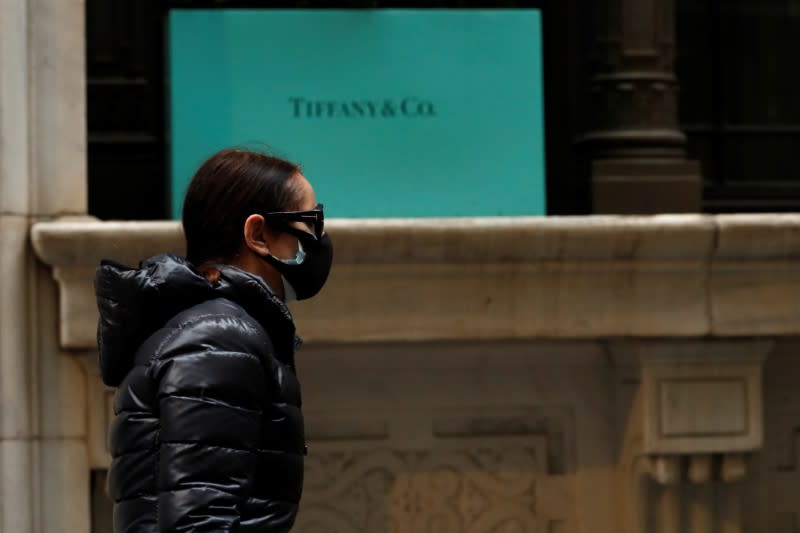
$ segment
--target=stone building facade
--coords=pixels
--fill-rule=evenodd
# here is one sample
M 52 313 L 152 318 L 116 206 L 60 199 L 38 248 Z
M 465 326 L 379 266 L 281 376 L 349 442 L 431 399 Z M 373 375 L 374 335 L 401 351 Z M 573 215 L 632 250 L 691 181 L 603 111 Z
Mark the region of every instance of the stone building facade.
M 317 532 L 795 533 L 800 527 L 798 453 L 800 349 L 800 216 L 791 214 L 729 215 L 673 214 L 661 215 L 479 219 L 330 221 L 330 232 L 337 244 L 337 265 L 320 300 L 293 308 L 305 345 L 298 359 L 310 434 L 306 490 L 296 531 Z M 107 532 L 109 505 L 103 491 L 110 393 L 97 379 L 92 272 L 103 256 L 130 263 L 153 253 L 182 250 L 178 222 L 105 222 L 87 217 L 83 5 L 75 0 L 11 0 L 0 7 L 0 260 L 4 282 L 0 287 L 0 532 Z M 670 43 L 669 1 L 608 1 L 606 29 L 619 31 L 621 21 L 652 15 L 657 23 L 623 32 L 625 46 L 608 53 L 616 67 L 595 77 L 602 113 L 583 141 L 592 154 L 596 211 L 631 212 L 627 182 L 649 211 L 697 211 L 699 169 L 686 158 L 675 121 L 670 61 L 645 52 Z M 642 100 L 659 113 L 637 116 Z M 642 96 L 618 102 L 629 91 Z

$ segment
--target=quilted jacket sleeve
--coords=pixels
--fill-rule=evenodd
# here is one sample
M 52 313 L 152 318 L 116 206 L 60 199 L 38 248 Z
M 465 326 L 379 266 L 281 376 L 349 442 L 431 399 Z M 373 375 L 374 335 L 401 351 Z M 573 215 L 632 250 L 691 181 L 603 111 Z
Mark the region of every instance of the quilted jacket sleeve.
M 160 532 L 233 532 L 238 530 L 241 506 L 248 496 L 256 467 L 256 451 L 262 429 L 262 409 L 265 404 L 265 378 L 262 364 L 245 343 L 238 343 L 236 339 L 247 338 L 246 325 L 232 317 L 206 318 L 197 325 L 178 329 L 164 342 L 156 363 L 152 367 L 158 390 L 160 425 L 158 471 L 158 519 Z

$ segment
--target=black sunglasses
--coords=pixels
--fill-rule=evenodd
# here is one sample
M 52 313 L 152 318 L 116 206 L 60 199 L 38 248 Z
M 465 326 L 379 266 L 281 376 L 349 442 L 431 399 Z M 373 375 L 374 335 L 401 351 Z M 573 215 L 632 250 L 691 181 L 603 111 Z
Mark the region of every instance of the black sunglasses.
M 303 211 L 273 212 L 265 213 L 262 215 L 266 219 L 278 219 L 284 221 L 299 221 L 308 224 L 312 230 L 313 234 L 317 240 L 321 239 L 324 232 L 324 217 L 323 204 L 318 204 L 313 210 Z

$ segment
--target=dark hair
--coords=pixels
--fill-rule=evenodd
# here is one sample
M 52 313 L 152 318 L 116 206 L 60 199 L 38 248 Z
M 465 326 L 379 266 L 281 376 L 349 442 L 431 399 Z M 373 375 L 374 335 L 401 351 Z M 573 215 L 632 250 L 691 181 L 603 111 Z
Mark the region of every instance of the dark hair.
M 225 149 L 213 155 L 201 165 L 191 180 L 184 200 L 182 220 L 187 249 L 187 259 L 196 266 L 210 260 L 224 261 L 236 254 L 242 242 L 244 221 L 252 214 L 296 210 L 299 206 L 298 192 L 292 179 L 301 172 L 299 165 L 266 154 L 244 149 Z

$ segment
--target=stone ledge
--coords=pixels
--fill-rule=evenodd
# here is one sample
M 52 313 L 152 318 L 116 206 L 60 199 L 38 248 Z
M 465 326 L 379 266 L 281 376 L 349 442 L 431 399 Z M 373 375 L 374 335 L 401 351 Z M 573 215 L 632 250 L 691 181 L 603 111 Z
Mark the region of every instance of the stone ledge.
M 660 215 L 649 217 L 621 216 L 430 219 L 332 219 L 327 226 L 336 244 L 336 263 L 329 284 L 318 299 L 293 305 L 301 333 L 307 341 L 391 341 L 467 339 L 653 337 L 788 335 L 800 332 L 800 215 Z M 103 222 L 91 219 L 70 219 L 34 224 L 31 237 L 38 258 L 53 267 L 61 295 L 61 341 L 66 348 L 90 348 L 94 346 L 96 312 L 91 284 L 94 268 L 103 257 L 130 264 L 155 253 L 183 251 L 180 223 L 172 221 L 140 222 Z

